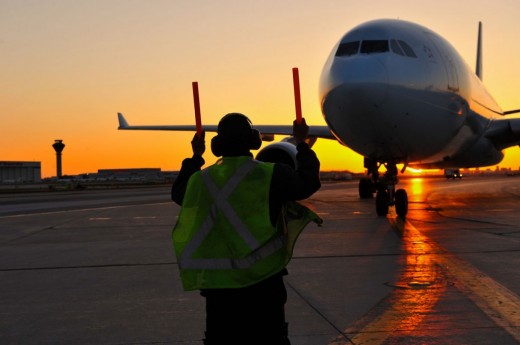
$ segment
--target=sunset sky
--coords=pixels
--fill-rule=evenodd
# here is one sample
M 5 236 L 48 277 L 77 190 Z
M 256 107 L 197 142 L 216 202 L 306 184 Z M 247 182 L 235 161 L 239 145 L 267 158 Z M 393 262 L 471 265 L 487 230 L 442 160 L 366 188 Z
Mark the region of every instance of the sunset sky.
M 390 18 L 412 21 L 430 28 L 451 42 L 471 67 L 475 65 L 478 21 L 482 21 L 484 30 L 483 80 L 487 88 L 504 110 L 520 109 L 520 25 L 518 19 L 520 0 L 405 1 L 295 0 L 218 0 L 0 0 L 0 161 L 42 161 L 42 177 L 56 176 L 54 139 L 62 139 L 66 146 L 63 152 L 63 174 L 92 173 L 99 169 L 152 167 L 167 170 L 177 170 L 183 158 L 191 155 L 191 133 L 167 132 L 117 131 L 117 112 L 123 112 L 130 124 L 194 124 L 194 114 L 191 83 L 198 80 L 203 124 L 216 124 L 223 114 L 234 111 L 245 113 L 256 124 L 291 124 L 295 114 L 291 68 L 299 67 L 303 113 L 309 125 L 325 125 L 319 106 L 318 83 L 323 64 L 334 45 L 346 31 L 367 20 Z M 322 170 L 340 170 L 363 171 L 362 157 L 333 141 L 319 140 L 314 147 L 322 163 Z M 500 167 L 520 167 L 520 147 L 506 149 L 506 156 Z M 205 156 L 207 164 L 214 162 L 209 146 Z

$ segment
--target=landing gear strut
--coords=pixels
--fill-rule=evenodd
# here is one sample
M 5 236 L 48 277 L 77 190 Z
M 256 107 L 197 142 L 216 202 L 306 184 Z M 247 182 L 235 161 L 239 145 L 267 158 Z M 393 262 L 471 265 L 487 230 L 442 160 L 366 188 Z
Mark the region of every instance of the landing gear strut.
M 361 198 L 372 198 L 374 191 L 376 194 L 376 211 L 379 216 L 387 216 L 390 206 L 395 206 L 395 210 L 398 216 L 404 219 L 406 216 L 408 209 L 408 199 L 406 191 L 403 189 L 395 189 L 395 187 L 398 182 L 398 170 L 395 162 L 378 163 L 378 162 L 365 158 L 365 168 L 367 168 L 370 178 L 361 179 L 359 185 L 359 194 Z M 379 168 L 381 165 L 385 165 L 386 171 L 383 176 L 380 177 L 379 172 Z

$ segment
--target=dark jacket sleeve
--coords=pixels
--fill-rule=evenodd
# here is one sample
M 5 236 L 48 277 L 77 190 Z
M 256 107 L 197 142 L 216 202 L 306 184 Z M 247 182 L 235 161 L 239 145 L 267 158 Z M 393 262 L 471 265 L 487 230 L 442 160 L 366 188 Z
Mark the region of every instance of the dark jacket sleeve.
M 205 162 L 201 155 L 193 155 L 193 157 L 184 159 L 182 163 L 181 169 L 178 176 L 174 182 L 172 186 L 171 195 L 173 201 L 179 205 L 182 205 L 187 186 L 189 179 L 195 172 L 200 171 Z
M 271 221 L 274 225 L 277 218 L 282 204 L 287 201 L 306 199 L 320 189 L 321 185 L 319 175 L 320 163 L 314 151 L 305 143 L 300 143 L 297 147 L 298 152 L 296 158 L 299 166 L 296 170 L 284 164 L 276 163 L 274 167 L 273 175 L 270 188 L 270 209 Z
M 305 143 L 300 143 L 297 147 L 298 152 L 296 157 L 299 167 L 295 170 L 284 164 L 275 164 L 271 186 L 271 195 L 282 202 L 292 200 L 301 200 L 309 197 L 321 187 L 319 176 L 320 163 L 314 151 Z

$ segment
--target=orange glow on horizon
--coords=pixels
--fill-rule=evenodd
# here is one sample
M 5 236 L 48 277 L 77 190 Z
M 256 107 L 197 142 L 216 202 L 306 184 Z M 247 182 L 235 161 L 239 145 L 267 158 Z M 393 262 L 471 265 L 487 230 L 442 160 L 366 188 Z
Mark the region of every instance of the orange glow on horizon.
M 485 43 L 485 85 L 504 110 L 520 108 L 517 92 L 520 75 L 520 67 L 513 58 L 520 55 L 520 46 L 511 44 L 518 35 L 516 14 L 520 9 L 520 4 L 515 2 L 504 3 L 499 14 L 493 4 L 480 0 L 463 0 L 452 4 L 449 12 L 436 4 L 411 3 L 401 0 L 391 3 L 379 2 L 377 7 L 363 3 L 337 2 L 324 4 L 308 0 L 298 1 L 298 11 L 294 11 L 294 4 L 280 1 L 246 2 L 237 0 L 190 2 L 160 2 L 152 6 L 144 2 L 132 2 L 43 0 L 36 2 L 4 2 L 1 6 L 2 53 L 0 59 L 2 71 L 0 104 L 2 124 L 0 132 L 1 161 L 40 161 L 42 166 L 42 177 L 56 176 L 56 157 L 51 145 L 59 137 L 66 145 L 62 157 L 64 175 L 95 173 L 99 169 L 160 167 L 163 171 L 178 170 L 184 158 L 191 156 L 192 133 L 117 131 L 117 112 L 122 112 L 131 124 L 194 124 L 191 82 L 198 80 L 203 125 L 216 124 L 224 114 L 235 111 L 248 115 L 255 124 L 291 124 L 294 118 L 294 92 L 291 68 L 297 65 L 299 73 L 302 113 L 309 125 L 324 125 L 318 94 L 320 75 L 327 56 L 344 33 L 360 23 L 379 18 L 402 18 L 428 27 L 447 39 L 470 65 L 474 61 L 477 23 L 484 22 Z M 363 157 L 331 140 L 318 140 L 314 147 L 320 159 L 322 170 L 364 172 Z M 520 168 L 520 150 L 516 147 L 507 150 L 501 167 Z M 206 165 L 215 162 L 207 144 Z M 467 7 L 482 9 L 477 13 L 468 13 Z M 508 54 L 502 54 L 504 45 L 508 47 Z

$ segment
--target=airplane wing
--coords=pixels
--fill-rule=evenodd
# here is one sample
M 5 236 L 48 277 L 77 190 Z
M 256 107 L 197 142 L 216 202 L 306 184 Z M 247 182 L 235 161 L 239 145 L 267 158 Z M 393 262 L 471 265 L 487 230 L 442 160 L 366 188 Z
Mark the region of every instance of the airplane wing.
M 196 132 L 196 125 L 130 125 L 124 117 L 122 113 L 118 113 L 119 126 L 118 130 L 148 130 L 171 131 L 187 131 Z M 263 135 L 292 135 L 292 125 L 254 125 L 253 127 L 259 131 Z M 331 132 L 328 126 L 309 126 L 309 137 L 337 140 Z M 217 132 L 218 125 L 204 125 L 203 128 L 206 132 Z
M 494 120 L 484 135 L 495 145 L 496 148 L 500 150 L 513 146 L 520 145 L 520 114 L 515 114 L 513 115 L 506 115 Z M 505 112 L 510 114 L 519 112 L 517 111 L 512 111 L 510 112 Z

